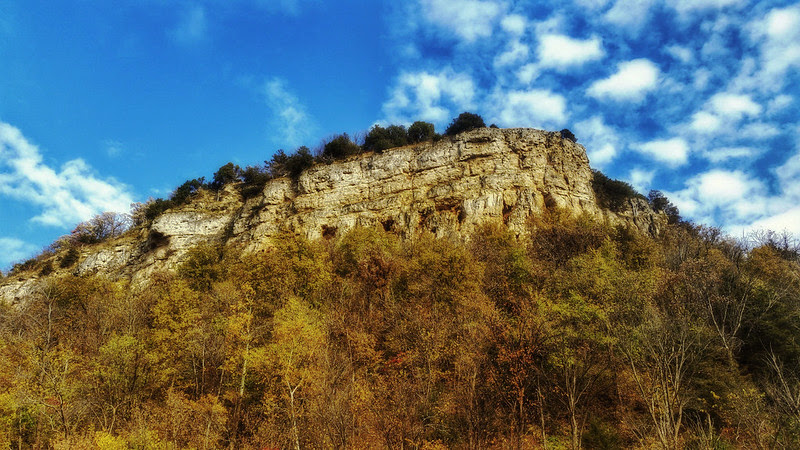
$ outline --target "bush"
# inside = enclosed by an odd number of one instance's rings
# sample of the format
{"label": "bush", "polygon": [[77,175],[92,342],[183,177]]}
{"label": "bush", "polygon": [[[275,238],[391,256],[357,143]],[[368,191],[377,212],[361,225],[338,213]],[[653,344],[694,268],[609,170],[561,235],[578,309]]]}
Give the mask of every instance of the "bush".
{"label": "bush", "polygon": [[170,199],[174,204],[176,206],[186,203],[190,197],[197,193],[201,188],[206,187],[203,176],[199,178],[186,181],[181,185],[171,194]]}
{"label": "bush", "polygon": [[661,192],[657,190],[651,190],[648,195],[648,201],[653,209],[658,212],[663,212],[667,215],[669,224],[676,224],[681,221],[681,217],[678,208],[670,202],[666,196]]}
{"label": "bush", "polygon": [[398,147],[408,144],[408,134],[404,126],[400,125],[392,125],[386,128],[375,125],[366,136],[364,142],[364,150],[369,151],[381,152],[386,149]]}
{"label": "bush", "polygon": [[592,188],[601,207],[617,212],[624,210],[626,200],[638,197],[643,198],[631,185],[623,181],[611,179],[598,170],[593,170]]}
{"label": "bush", "polygon": [[69,249],[66,253],[61,259],[59,263],[59,268],[68,268],[74,265],[78,261],[80,254],[77,249],[73,247]]}
{"label": "bush", "polygon": [[332,160],[341,159],[361,152],[361,148],[351,140],[347,133],[345,133],[335,137],[330,141],[324,145],[322,156],[325,159]]}
{"label": "bush", "polygon": [[237,165],[235,165],[231,161],[220,167],[216,173],[214,173],[212,182],[209,187],[214,190],[219,190],[227,184],[240,180],[242,172],[241,168]]}
{"label": "bush", "polygon": [[575,136],[570,130],[565,128],[560,131],[562,138],[567,139],[573,142],[577,142],[577,138]]}
{"label": "bush", "polygon": [[68,239],[71,244],[92,244],[102,242],[108,239],[120,236],[130,228],[132,222],[130,216],[126,214],[120,214],[112,212],[106,212],[96,216],[88,221],[81,223],[72,231]]}
{"label": "bush", "polygon": [[421,121],[415,121],[408,129],[408,140],[412,143],[417,143],[432,140],[436,135],[434,124]]}
{"label": "bush", "polygon": [[270,175],[266,167],[248,166],[241,172],[241,179],[243,183],[242,194],[244,198],[249,198],[258,194],[270,179]]}
{"label": "bush", "polygon": [[486,126],[482,118],[478,115],[467,112],[463,112],[447,127],[445,134],[449,136],[453,136],[463,132],[479,128],[485,128]]}
{"label": "bush", "polygon": [[314,158],[311,153],[308,147],[302,146],[296,151],[297,152],[286,158],[285,169],[287,174],[293,179],[297,179],[304,170],[312,166],[314,162]]}
{"label": "bush", "polygon": [[143,208],[144,211],[143,216],[147,222],[151,222],[165,211],[175,205],[172,201],[159,198],[147,202]]}

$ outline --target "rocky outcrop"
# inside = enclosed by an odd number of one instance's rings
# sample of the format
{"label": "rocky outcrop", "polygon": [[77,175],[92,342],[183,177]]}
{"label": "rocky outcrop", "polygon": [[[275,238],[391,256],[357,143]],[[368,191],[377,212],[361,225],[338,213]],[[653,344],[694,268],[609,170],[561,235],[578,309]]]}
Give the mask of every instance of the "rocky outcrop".
{"label": "rocky outcrop", "polygon": [[[150,227],[96,249],[87,249],[74,271],[79,274],[102,272],[130,278],[134,282],[145,280],[152,271],[172,268],[183,260],[187,250],[200,243],[212,241],[241,246],[250,251],[269,246],[273,238],[284,231],[302,234],[312,239],[331,237],[357,226],[377,226],[409,237],[426,229],[440,237],[467,239],[476,228],[488,222],[502,222],[519,234],[525,233],[528,218],[548,208],[563,208],[575,215],[586,214],[613,224],[628,224],[646,233],[657,234],[666,222],[665,216],[652,212],[646,201],[632,199],[624,212],[613,212],[599,208],[591,184],[592,174],[584,147],[561,137],[560,133],[529,129],[494,129],[484,128],[441,140],[393,149],[380,154],[360,155],[328,165],[320,164],[308,169],[296,180],[285,178],[270,181],[257,197],[243,201],[236,186],[228,186],[219,195],[205,193],[187,205],[166,212],[154,220]],[[15,297],[19,290],[8,283],[0,289],[0,297]],[[30,287],[30,279],[24,285]]]}

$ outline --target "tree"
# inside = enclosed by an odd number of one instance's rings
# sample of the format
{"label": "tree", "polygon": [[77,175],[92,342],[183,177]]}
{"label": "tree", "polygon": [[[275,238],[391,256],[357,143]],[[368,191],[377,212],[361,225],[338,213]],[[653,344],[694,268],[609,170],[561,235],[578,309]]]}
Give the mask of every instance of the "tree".
{"label": "tree", "polygon": [[322,157],[331,160],[341,159],[361,152],[361,148],[351,140],[347,133],[343,133],[343,134],[335,136],[332,140],[326,143],[323,148]]}
{"label": "tree", "polygon": [[681,217],[678,208],[673,204],[669,200],[661,191],[655,190],[651,190],[648,194],[648,201],[653,209],[658,212],[662,212],[667,215],[669,224],[676,224],[681,221]]}
{"label": "tree", "polygon": [[71,233],[69,239],[72,244],[92,244],[104,241],[119,236],[129,229],[132,222],[131,217],[127,214],[123,214],[112,212],[106,212],[96,216],[85,222],[80,223]]}
{"label": "tree", "polygon": [[316,369],[317,355],[325,349],[325,330],[321,314],[307,305],[300,299],[293,297],[287,301],[285,306],[276,312],[274,320],[273,340],[269,349],[277,368],[284,394],[290,421],[294,446],[297,450],[301,448],[298,422],[305,413],[303,406],[304,402],[314,390],[314,385],[321,381]]}
{"label": "tree", "polygon": [[231,162],[228,163],[220,167],[217,172],[214,173],[212,182],[210,185],[211,189],[219,190],[227,184],[240,180],[242,173],[242,169],[237,165],[235,165]]}
{"label": "tree", "polygon": [[314,159],[309,149],[305,146],[301,146],[297,151],[286,159],[285,168],[286,173],[293,179],[297,179],[303,171],[312,166],[314,162]]}
{"label": "tree", "polygon": [[369,151],[381,152],[386,149],[398,147],[408,144],[408,135],[404,126],[400,125],[390,125],[386,129],[376,124],[366,136],[364,140],[364,150]]}
{"label": "tree", "polygon": [[174,190],[170,197],[170,199],[174,205],[181,205],[187,202],[189,198],[197,193],[202,188],[207,186],[204,181],[204,177],[200,177],[200,178],[188,180]]}
{"label": "tree", "polygon": [[570,130],[565,128],[560,131],[562,138],[567,139],[573,142],[577,142],[577,138],[575,136]]}
{"label": "tree", "polygon": [[463,132],[478,128],[485,128],[486,126],[483,119],[479,115],[467,112],[465,112],[460,114],[457,118],[453,120],[446,130],[445,134],[449,136],[453,136]]}
{"label": "tree", "polygon": [[408,140],[413,143],[417,143],[432,140],[436,135],[434,126],[432,123],[420,121],[415,121],[408,129]]}

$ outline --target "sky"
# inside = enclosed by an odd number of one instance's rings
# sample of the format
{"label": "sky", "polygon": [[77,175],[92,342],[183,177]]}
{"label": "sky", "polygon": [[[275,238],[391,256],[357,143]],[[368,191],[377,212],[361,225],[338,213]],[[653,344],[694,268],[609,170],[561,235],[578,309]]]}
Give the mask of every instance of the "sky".
{"label": "sky", "polygon": [[105,211],[127,212],[131,203],[167,195],[185,180],[210,175],[229,160],[242,166],[260,164],[280,148],[290,152],[302,144],[313,148],[337,132],[360,133],[377,124],[409,124],[416,120],[432,121],[440,132],[460,113],[468,110],[501,127],[569,128],[586,148],[592,166],[645,192],[662,190],[689,220],[721,228],[735,238],[763,228],[800,235],[800,3],[782,1],[710,0],[409,0],[405,1],[359,0],[115,0],[0,0],[0,270],[34,255],[79,223]]}

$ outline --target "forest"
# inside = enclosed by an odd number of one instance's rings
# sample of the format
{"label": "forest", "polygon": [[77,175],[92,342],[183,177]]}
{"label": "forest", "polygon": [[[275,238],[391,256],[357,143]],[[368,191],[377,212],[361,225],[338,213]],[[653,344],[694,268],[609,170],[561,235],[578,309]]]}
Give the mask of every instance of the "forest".
{"label": "forest", "polygon": [[153,274],[146,287],[97,276],[54,275],[22,304],[0,306],[0,446],[17,449],[68,448],[136,449],[209,448],[498,448],[603,449],[626,448],[800,448],[800,256],[790,236],[766,232],[735,241],[715,229],[675,219],[655,238],[554,209],[530,220],[527,229],[514,233],[500,225],[485,227],[462,242],[436,238],[424,232],[409,240],[382,229],[357,228],[330,239],[311,241],[286,233],[268,250],[256,254],[212,243],[195,247],[177,271]]}

